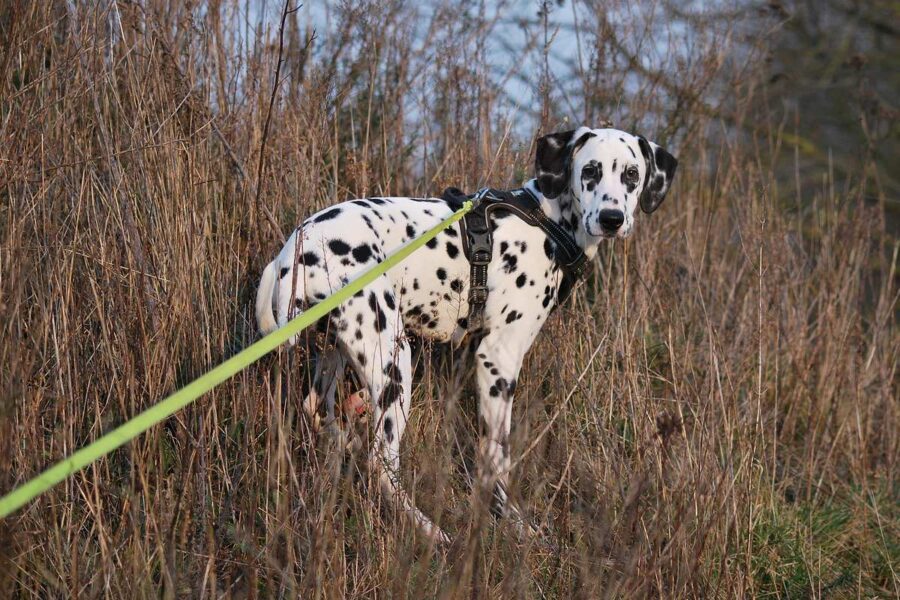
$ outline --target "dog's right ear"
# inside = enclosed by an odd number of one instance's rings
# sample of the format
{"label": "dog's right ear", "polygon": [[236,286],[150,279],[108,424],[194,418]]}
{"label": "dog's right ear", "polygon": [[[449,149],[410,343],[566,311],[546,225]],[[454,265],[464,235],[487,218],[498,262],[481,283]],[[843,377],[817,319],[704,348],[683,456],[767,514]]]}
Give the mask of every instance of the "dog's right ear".
{"label": "dog's right ear", "polygon": [[552,199],[557,197],[566,190],[569,185],[571,164],[574,151],[595,134],[587,127],[549,134],[538,139],[537,144],[535,163],[535,174],[538,188],[545,197]]}

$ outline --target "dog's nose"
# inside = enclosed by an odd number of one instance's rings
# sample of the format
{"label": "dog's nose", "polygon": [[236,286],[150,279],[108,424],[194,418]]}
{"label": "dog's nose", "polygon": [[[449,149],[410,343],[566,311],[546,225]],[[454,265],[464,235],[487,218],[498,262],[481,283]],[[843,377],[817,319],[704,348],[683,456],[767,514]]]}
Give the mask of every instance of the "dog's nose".
{"label": "dog's nose", "polygon": [[616,231],[623,225],[625,218],[624,213],[621,211],[613,209],[602,209],[599,214],[599,222],[604,231],[611,233]]}

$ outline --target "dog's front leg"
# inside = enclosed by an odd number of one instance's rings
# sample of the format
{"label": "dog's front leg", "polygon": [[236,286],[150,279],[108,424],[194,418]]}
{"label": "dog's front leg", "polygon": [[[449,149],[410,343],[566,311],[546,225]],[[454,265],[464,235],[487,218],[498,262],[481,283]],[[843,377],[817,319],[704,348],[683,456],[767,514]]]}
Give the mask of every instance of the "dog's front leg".
{"label": "dog's front leg", "polygon": [[520,530],[533,531],[532,527],[526,524],[519,510],[508,499],[508,487],[510,464],[509,440],[512,403],[518,375],[525,352],[530,344],[523,342],[512,327],[493,331],[482,340],[477,351],[477,374],[479,397],[479,409],[482,431],[482,437],[480,445],[482,460],[480,466],[479,483],[492,493],[492,512],[498,516],[508,516],[515,521]]}

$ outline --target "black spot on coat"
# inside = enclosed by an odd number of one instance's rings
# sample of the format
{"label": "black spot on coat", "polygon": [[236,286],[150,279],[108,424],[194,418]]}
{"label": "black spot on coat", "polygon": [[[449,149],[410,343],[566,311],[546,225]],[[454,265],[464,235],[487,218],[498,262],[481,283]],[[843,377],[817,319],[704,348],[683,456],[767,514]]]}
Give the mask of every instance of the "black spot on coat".
{"label": "black spot on coat", "polygon": [[351,248],[348,244],[343,241],[338,239],[334,239],[328,243],[329,249],[335,254],[341,256],[348,254],[351,250]]}
{"label": "black spot on coat", "polygon": [[372,250],[369,244],[362,244],[355,247],[352,251],[353,258],[359,263],[363,263],[368,261],[372,256]]}
{"label": "black spot on coat", "polygon": [[339,215],[342,212],[340,208],[333,208],[324,212],[323,212],[316,216],[313,220],[314,223],[317,223],[333,219]]}
{"label": "black spot on coat", "polygon": [[543,246],[543,249],[547,258],[551,260],[555,260],[555,252],[553,243],[548,239],[550,238],[545,238]]}
{"label": "black spot on coat", "polygon": [[380,305],[374,292],[370,292],[368,300],[370,308],[375,314],[375,319],[374,324],[376,331],[380,333],[387,328],[387,321],[386,316]]}
{"label": "black spot on coat", "polygon": [[401,398],[402,392],[402,377],[399,370],[393,361],[389,361],[385,367],[383,372],[387,377],[387,381],[379,399],[379,403],[382,409],[386,409],[395,401]]}
{"label": "black spot on coat", "polygon": [[517,265],[517,256],[512,254],[503,254],[502,259],[504,264],[503,268],[504,272],[508,273],[512,273],[516,271]]}

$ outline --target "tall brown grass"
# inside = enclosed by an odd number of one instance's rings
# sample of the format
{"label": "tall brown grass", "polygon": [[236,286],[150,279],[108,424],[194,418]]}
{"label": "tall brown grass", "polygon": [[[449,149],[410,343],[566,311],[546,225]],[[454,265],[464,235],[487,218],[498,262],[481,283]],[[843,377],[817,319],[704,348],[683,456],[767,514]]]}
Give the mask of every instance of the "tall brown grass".
{"label": "tall brown grass", "polygon": [[[699,41],[652,73],[634,52],[665,27],[663,5],[630,9],[632,27],[614,28],[601,8],[574,27],[554,29],[550,5],[517,21],[506,4],[478,15],[478,4],[438,4],[432,13],[398,1],[332,8],[330,30],[313,33],[302,11],[289,13],[279,36],[280,6],[270,6],[265,28],[236,3],[15,2],[1,9],[0,99],[0,493],[17,485],[256,339],[250,301],[261,269],[302,216],[330,203],[367,194],[437,194],[445,187],[514,186],[529,176],[533,134],[565,127],[564,114],[636,129],[669,145],[682,161],[675,188],[656,215],[641,218],[632,240],[607,245],[573,303],[553,316],[526,361],[514,408],[515,497],[547,528],[546,540],[522,541],[508,524],[478,512],[470,477],[477,427],[465,363],[441,347],[421,343],[403,477],[420,505],[455,537],[451,549],[433,549],[378,499],[360,456],[345,457],[315,435],[298,408],[307,374],[301,357],[283,349],[0,523],[0,596],[5,597],[652,597],[896,597],[900,592],[897,373],[897,237],[887,224],[891,198],[866,196],[868,170],[840,180],[823,170],[815,186],[773,176],[773,164],[793,160],[789,122],[775,116],[765,77],[765,36],[745,38],[772,25],[748,9],[716,21],[691,22]],[[550,57],[558,36],[577,36],[580,98],[565,97]],[[495,60],[502,27],[522,27],[530,49],[508,68]],[[507,98],[503,84],[520,78],[535,98]]]}

